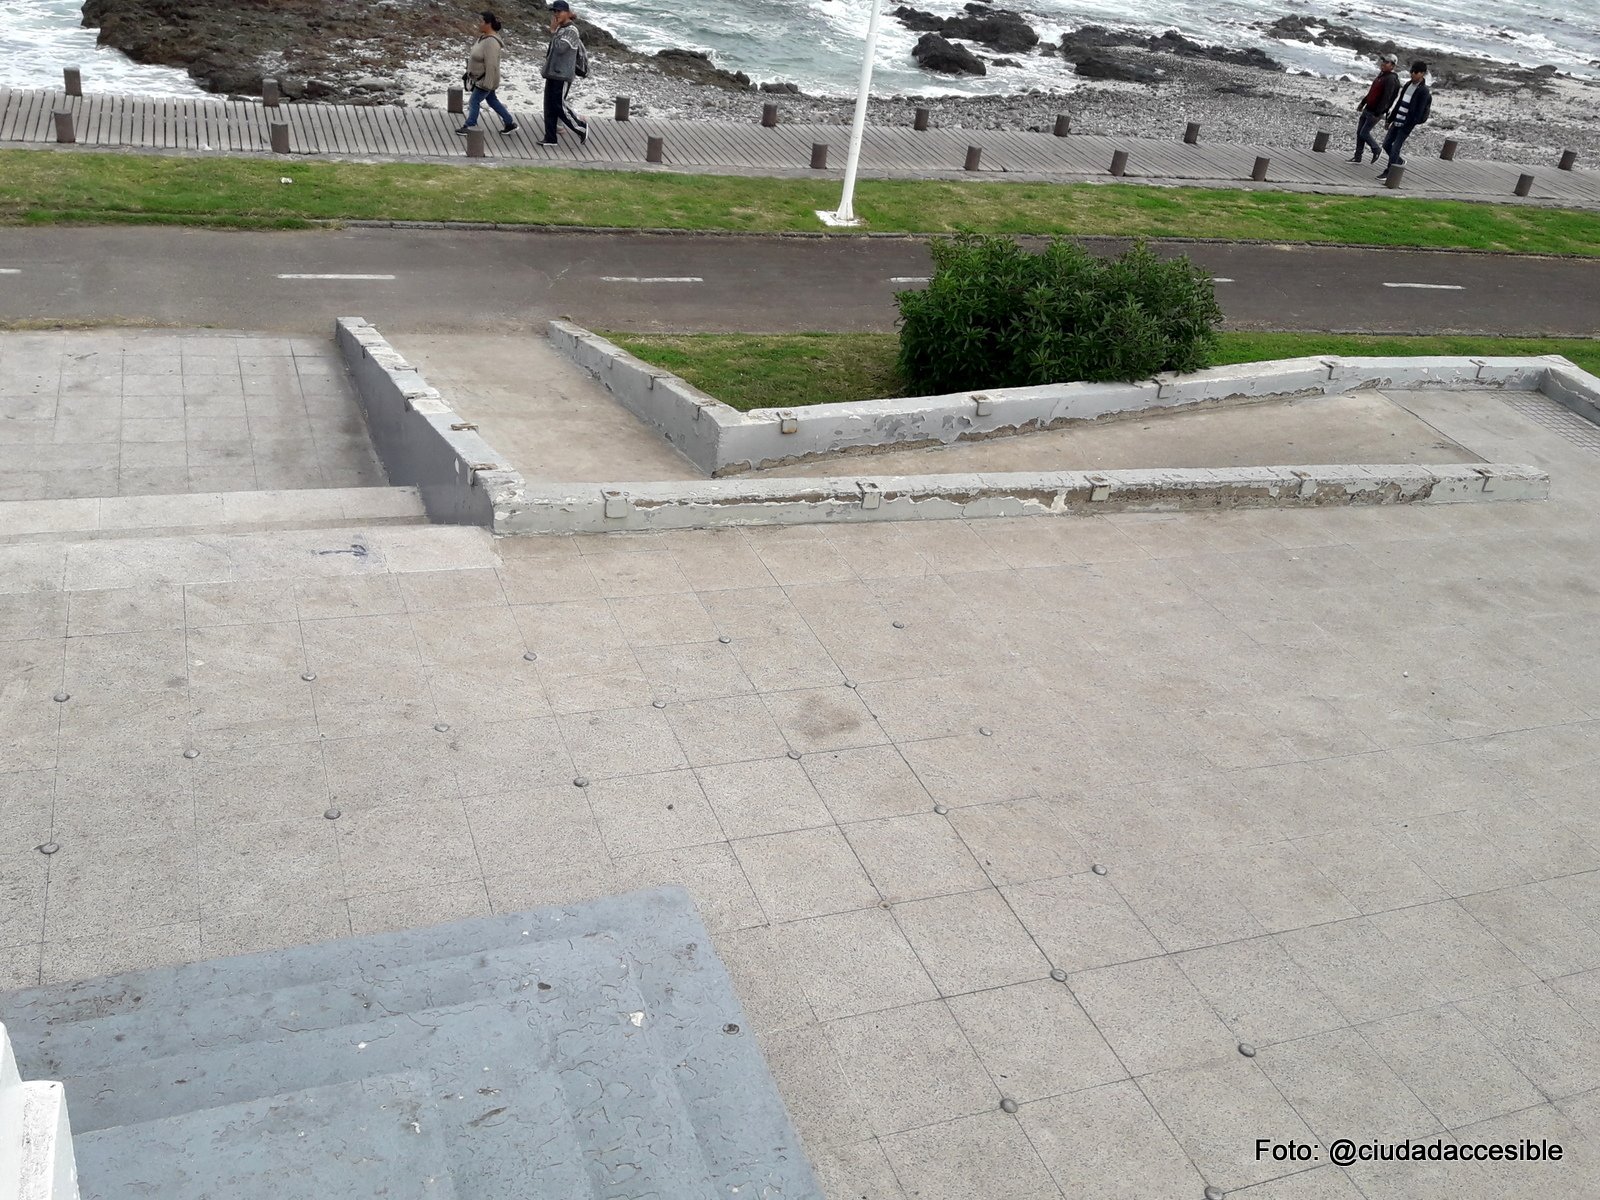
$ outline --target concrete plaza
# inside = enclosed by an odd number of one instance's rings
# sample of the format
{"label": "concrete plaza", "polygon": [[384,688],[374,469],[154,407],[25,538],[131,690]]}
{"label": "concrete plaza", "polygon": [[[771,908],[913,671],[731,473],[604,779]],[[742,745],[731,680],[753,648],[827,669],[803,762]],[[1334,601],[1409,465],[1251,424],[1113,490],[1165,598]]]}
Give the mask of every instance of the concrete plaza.
{"label": "concrete plaza", "polygon": [[[695,897],[831,1200],[1200,1197],[1206,1187],[1259,1200],[1596,1195],[1600,1184],[1600,816],[1594,796],[1600,648],[1594,617],[1600,457],[1530,397],[1440,397],[1416,415],[1480,455],[1549,469],[1549,503],[919,523],[495,541],[476,529],[390,526],[81,540],[35,535],[0,542],[0,989],[680,883]],[[1329,1165],[1326,1147],[1338,1139],[1474,1143],[1548,1138],[1566,1149],[1560,1163]],[[1256,1139],[1321,1143],[1313,1161],[1259,1159]]]}

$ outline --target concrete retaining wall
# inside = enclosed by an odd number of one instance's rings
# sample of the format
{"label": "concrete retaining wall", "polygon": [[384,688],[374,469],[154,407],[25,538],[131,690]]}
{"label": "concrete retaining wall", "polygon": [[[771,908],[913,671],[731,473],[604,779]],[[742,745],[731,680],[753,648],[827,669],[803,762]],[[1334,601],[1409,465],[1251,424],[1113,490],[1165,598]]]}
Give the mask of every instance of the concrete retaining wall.
{"label": "concrete retaining wall", "polygon": [[597,376],[619,401],[714,477],[885,447],[909,448],[1012,435],[1126,414],[1286,397],[1336,394],[1367,388],[1402,390],[1420,388],[1538,390],[1552,366],[1572,366],[1560,358],[1365,358],[1315,357],[1227,366],[1129,384],[1077,383],[965,393],[738,412],[666,371],[637,358],[597,335],[565,321],[550,322],[551,344]]}
{"label": "concrete retaining wall", "polygon": [[485,473],[509,470],[496,451],[475,432],[475,427],[451,410],[437,391],[363,318],[340,318],[336,327],[336,342],[353,379],[371,438],[392,484],[417,488],[429,518],[437,523],[493,525],[494,504],[479,477]]}
{"label": "concrete retaining wall", "polygon": [[1529,467],[1489,464],[1426,466],[1322,466],[1132,471],[984,474],[870,478],[709,480],[696,483],[581,484],[510,488],[496,493],[495,531],[503,534],[588,533],[751,524],[784,524],[1197,510],[1246,507],[1293,508],[1547,498],[1550,480],[1544,472]]}

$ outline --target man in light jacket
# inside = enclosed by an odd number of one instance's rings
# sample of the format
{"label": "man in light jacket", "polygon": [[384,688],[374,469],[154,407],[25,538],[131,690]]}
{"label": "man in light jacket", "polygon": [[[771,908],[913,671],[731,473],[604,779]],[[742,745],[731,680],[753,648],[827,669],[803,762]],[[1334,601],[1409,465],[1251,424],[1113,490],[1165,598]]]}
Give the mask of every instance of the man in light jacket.
{"label": "man in light jacket", "polygon": [[1431,113],[1431,92],[1426,83],[1427,63],[1418,61],[1411,64],[1410,80],[1400,91],[1393,108],[1387,116],[1389,131],[1382,146],[1388,157],[1388,163],[1378,179],[1387,179],[1391,168],[1405,165],[1401,152],[1404,144],[1414,129],[1427,122]]}
{"label": "man in light jacket", "polygon": [[572,111],[568,97],[574,79],[588,76],[588,58],[568,0],[553,0],[549,7],[552,14],[551,38],[543,71],[545,81],[544,104],[545,133],[542,145],[553,146],[558,144],[558,125],[564,123],[577,134],[581,145],[587,141],[587,124]]}
{"label": "man in light jacket", "polygon": [[493,11],[485,11],[480,14],[479,38],[470,51],[464,81],[472,91],[464,124],[455,132],[463,134],[476,127],[481,108],[485,102],[503,121],[503,133],[512,134],[518,127],[513,117],[498,99],[496,92],[501,81],[500,59],[504,44],[499,35],[502,25]]}
{"label": "man in light jacket", "polygon": [[1374,163],[1380,155],[1380,147],[1371,131],[1393,106],[1401,87],[1400,77],[1396,72],[1396,56],[1385,52],[1379,59],[1379,73],[1374,79],[1365,97],[1357,106],[1359,113],[1356,150],[1352,162],[1360,164],[1364,149],[1370,149]]}

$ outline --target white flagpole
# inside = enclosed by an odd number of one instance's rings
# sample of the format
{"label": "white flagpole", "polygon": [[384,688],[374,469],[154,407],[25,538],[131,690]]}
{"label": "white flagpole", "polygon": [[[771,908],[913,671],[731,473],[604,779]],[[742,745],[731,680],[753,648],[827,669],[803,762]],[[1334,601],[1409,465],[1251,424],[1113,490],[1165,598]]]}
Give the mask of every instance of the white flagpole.
{"label": "white flagpole", "polygon": [[860,223],[853,212],[853,198],[869,98],[882,0],[867,0],[871,6],[862,66],[859,82],[840,204],[835,213],[819,213],[829,225],[852,225]]}

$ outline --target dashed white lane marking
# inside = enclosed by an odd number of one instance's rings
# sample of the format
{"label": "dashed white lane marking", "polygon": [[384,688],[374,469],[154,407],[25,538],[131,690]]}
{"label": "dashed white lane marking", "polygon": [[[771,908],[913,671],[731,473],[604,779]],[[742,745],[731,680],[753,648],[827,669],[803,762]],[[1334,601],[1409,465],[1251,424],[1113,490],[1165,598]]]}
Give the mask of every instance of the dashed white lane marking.
{"label": "dashed white lane marking", "polygon": [[350,274],[328,273],[319,274],[315,273],[283,273],[276,277],[285,280],[393,281],[397,276],[391,274]]}
{"label": "dashed white lane marking", "polygon": [[12,268],[0,268],[0,275],[16,275],[21,273],[20,269]]}
{"label": "dashed white lane marking", "polygon": [[1465,290],[1464,285],[1452,285],[1425,283],[1397,282],[1384,282],[1383,287],[1390,288],[1428,290]]}
{"label": "dashed white lane marking", "polygon": [[1220,284],[1230,284],[1236,282],[1235,279],[1228,277],[1214,277],[1212,282]]}
{"label": "dashed white lane marking", "polygon": [[650,284],[659,283],[704,283],[703,277],[692,276],[674,277],[602,276],[600,281],[609,282]]}
{"label": "dashed white lane marking", "polygon": [[930,282],[931,277],[921,276],[907,276],[903,277],[890,277],[888,282],[895,283],[925,283]]}

